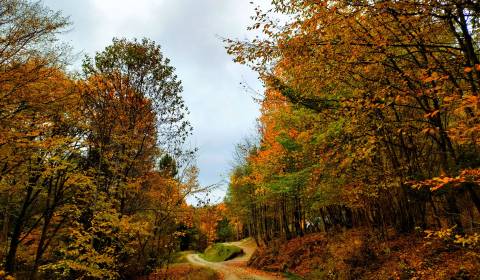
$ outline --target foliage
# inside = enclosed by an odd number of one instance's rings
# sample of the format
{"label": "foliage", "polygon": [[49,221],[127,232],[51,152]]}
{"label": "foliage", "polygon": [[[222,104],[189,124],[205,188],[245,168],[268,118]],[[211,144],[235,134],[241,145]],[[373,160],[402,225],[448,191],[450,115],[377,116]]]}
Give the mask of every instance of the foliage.
{"label": "foliage", "polygon": [[85,58],[82,78],[67,74],[64,70],[67,48],[58,43],[56,35],[68,27],[69,21],[58,12],[51,11],[40,3],[23,0],[0,0],[0,235],[2,278],[11,278],[16,275],[30,279],[52,277],[59,279],[127,279],[146,273],[169,263],[183,233],[177,230],[181,223],[192,223],[191,211],[184,201],[187,195],[199,188],[197,180],[198,171],[192,163],[193,153],[182,149],[183,143],[192,130],[186,118],[188,113],[181,94],[182,88],[173,68],[156,43],[147,39],[139,40],[114,39],[111,45],[91,59]]}
{"label": "foliage", "polygon": [[118,112],[126,113],[131,119],[126,121],[140,122],[139,117],[147,117],[140,114],[133,114],[130,110],[145,110],[155,113],[154,119],[158,144],[167,151],[178,156],[183,143],[191,130],[190,124],[186,119],[187,110],[181,95],[182,89],[181,83],[174,72],[175,68],[169,65],[170,60],[164,57],[159,46],[152,41],[147,39],[129,41],[125,39],[114,38],[112,44],[103,51],[96,54],[94,61],[88,57],[84,61],[83,67],[86,80],[96,78],[92,82],[95,90],[101,90],[108,95],[101,98],[126,98],[128,102],[141,102],[137,104],[123,103],[124,108],[119,108]]}
{"label": "foliage", "polygon": [[338,227],[366,226],[381,231],[385,236],[391,226],[398,232],[412,232],[417,226],[424,229],[456,226],[457,231],[476,230],[466,225],[478,223],[480,211],[478,172],[479,118],[478,95],[480,72],[478,33],[479,12],[475,5],[464,1],[388,1],[374,2],[273,0],[271,10],[256,9],[251,28],[264,34],[250,41],[225,39],[227,51],[237,62],[249,65],[258,72],[265,85],[259,121],[259,142],[248,149],[231,173],[229,195],[226,200],[232,218],[260,243],[266,244],[278,237],[289,239],[313,231],[334,230]]}
{"label": "foliage", "polygon": [[480,236],[477,232],[470,234],[455,234],[455,227],[448,228],[437,230],[425,230],[426,235],[425,239],[435,239],[440,240],[448,244],[448,243],[453,244],[457,244],[470,249],[475,250],[479,248],[480,242]]}
{"label": "foliage", "polygon": [[235,237],[234,230],[229,220],[225,217],[218,223],[217,228],[217,233],[216,231],[217,241],[222,242],[234,241]]}

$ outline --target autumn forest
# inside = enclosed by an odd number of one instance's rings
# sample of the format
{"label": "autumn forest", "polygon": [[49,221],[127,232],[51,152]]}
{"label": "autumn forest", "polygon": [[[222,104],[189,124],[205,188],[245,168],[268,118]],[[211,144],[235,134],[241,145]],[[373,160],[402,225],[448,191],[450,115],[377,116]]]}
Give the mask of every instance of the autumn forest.
{"label": "autumn forest", "polygon": [[[346,279],[480,279],[480,265],[480,4],[474,0],[399,0],[395,1],[271,0],[268,9],[257,6],[245,31],[260,34],[252,39],[218,38],[218,42],[236,63],[250,67],[263,83],[263,91],[254,98],[261,108],[256,128],[235,145],[224,201],[216,204],[205,198],[220,185],[202,186],[196,160],[197,148],[187,145],[193,130],[180,78],[158,42],[139,35],[139,39],[113,38],[107,47],[83,58],[80,71],[71,72],[71,48],[58,37],[76,24],[60,11],[53,10],[41,2],[26,0],[0,0],[0,279],[30,279]],[[193,195],[197,203],[188,202]]]}

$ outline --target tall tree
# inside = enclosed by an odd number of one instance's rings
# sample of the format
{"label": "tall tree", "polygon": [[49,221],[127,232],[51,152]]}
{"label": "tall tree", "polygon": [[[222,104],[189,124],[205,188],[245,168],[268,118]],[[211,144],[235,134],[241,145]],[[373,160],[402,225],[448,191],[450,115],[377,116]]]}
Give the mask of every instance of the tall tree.
{"label": "tall tree", "polygon": [[[478,160],[478,70],[479,44],[472,38],[478,38],[478,7],[470,1],[310,1],[281,0],[272,2],[273,8],[265,13],[258,8],[251,29],[260,29],[265,36],[249,41],[226,40],[229,53],[234,55],[236,61],[249,64],[259,72],[267,87],[263,104],[269,104],[272,90],[284,97],[282,105],[286,109],[262,111],[261,121],[265,131],[255,156],[247,156],[249,174],[263,174],[253,181],[254,193],[263,195],[274,186],[288,186],[303,181],[308,198],[287,207],[285,220],[301,220],[295,209],[307,206],[312,215],[309,222],[320,221],[323,229],[332,224],[342,225],[363,224],[382,229],[392,226],[399,231],[410,231],[417,227],[455,226],[459,231],[479,217],[468,214],[471,206],[480,210],[474,175],[480,166]],[[269,232],[269,223],[278,219],[266,209],[265,200],[255,202],[252,214],[262,235]],[[303,115],[316,120],[302,127],[294,120]],[[283,231],[298,230],[298,226],[289,222]],[[237,185],[239,172],[235,172],[232,181],[232,190]],[[280,21],[274,19],[277,14],[288,15]],[[282,117],[281,111],[288,112],[290,116]],[[283,167],[282,158],[288,159]],[[241,175],[247,180],[251,175]]]}
{"label": "tall tree", "polygon": [[67,19],[43,6],[39,3],[32,3],[28,1],[1,0],[0,5],[0,178],[2,190],[6,195],[2,196],[3,223],[3,232],[2,241],[8,241],[8,251],[5,262],[5,267],[8,272],[14,272],[17,249],[24,229],[27,234],[39,224],[34,222],[30,229],[23,228],[32,220],[32,211],[38,203],[38,197],[45,190],[40,182],[46,179],[45,170],[42,165],[48,161],[44,156],[53,156],[56,148],[62,149],[66,143],[69,132],[57,130],[60,125],[58,110],[71,96],[71,88],[66,84],[71,83],[57,69],[61,64],[62,49],[56,44],[56,34],[63,31],[69,24]]}
{"label": "tall tree", "polygon": [[159,47],[153,42],[145,39],[140,42],[136,40],[114,39],[112,45],[96,55],[94,63],[88,57],[83,65],[87,83],[84,95],[85,108],[91,131],[89,138],[89,163],[92,168],[97,169],[97,181],[106,192],[115,191],[120,201],[120,212],[125,213],[129,204],[135,203],[133,199],[127,202],[130,197],[128,187],[122,186],[139,179],[154,167],[156,156],[160,153],[169,153],[175,156],[180,155],[182,145],[190,131],[189,123],[185,118],[187,113],[181,94],[181,85],[174,72],[174,68],[169,65],[169,60],[164,58]]}

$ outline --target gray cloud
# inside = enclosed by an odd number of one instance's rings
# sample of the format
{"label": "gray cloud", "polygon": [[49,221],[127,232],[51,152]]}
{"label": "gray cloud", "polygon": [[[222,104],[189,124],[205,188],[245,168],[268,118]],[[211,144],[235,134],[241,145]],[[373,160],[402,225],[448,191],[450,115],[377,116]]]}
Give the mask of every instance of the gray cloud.
{"label": "gray cloud", "polygon": [[[226,53],[223,45],[217,36],[239,38],[247,37],[246,27],[250,22],[249,16],[253,14],[253,7],[248,0],[89,0],[83,1],[43,0],[46,5],[55,10],[62,10],[65,15],[69,15],[73,23],[73,29],[64,35],[64,39],[72,45],[76,51],[91,55],[107,46],[113,37],[139,38],[148,37],[161,45],[166,56],[170,58],[184,87],[184,96],[191,113],[189,117],[194,127],[194,134],[190,142],[199,148],[198,163],[200,170],[200,181],[202,185],[210,185],[223,179],[228,170],[235,143],[254,129],[255,120],[259,113],[258,106],[240,86],[239,82],[245,82],[257,90],[261,90],[261,84],[254,73],[245,67],[234,63]],[[217,198],[223,196],[225,192],[224,188],[215,192]]]}

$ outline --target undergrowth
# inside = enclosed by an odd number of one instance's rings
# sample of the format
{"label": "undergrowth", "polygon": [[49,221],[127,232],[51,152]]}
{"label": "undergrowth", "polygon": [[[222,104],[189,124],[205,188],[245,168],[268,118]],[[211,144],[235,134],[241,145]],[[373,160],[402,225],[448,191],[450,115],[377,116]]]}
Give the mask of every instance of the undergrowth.
{"label": "undergrowth", "polygon": [[480,274],[480,256],[478,247],[464,246],[459,241],[455,242],[429,238],[417,233],[393,236],[387,240],[379,239],[376,234],[362,229],[356,229],[333,234],[317,233],[294,239],[287,242],[279,240],[270,244],[268,248],[260,248],[254,255],[248,264],[254,267],[267,270],[287,273],[288,279],[313,279],[317,280],[328,279],[348,280],[359,279],[397,279],[401,280],[416,279],[436,280],[445,279],[454,280],[477,279]]}

